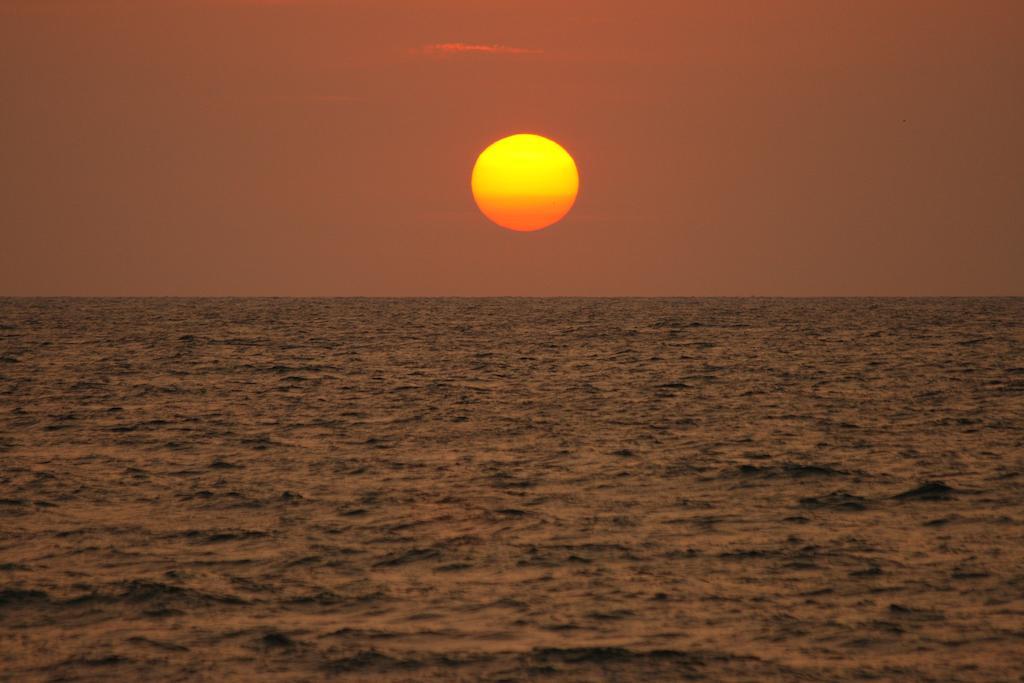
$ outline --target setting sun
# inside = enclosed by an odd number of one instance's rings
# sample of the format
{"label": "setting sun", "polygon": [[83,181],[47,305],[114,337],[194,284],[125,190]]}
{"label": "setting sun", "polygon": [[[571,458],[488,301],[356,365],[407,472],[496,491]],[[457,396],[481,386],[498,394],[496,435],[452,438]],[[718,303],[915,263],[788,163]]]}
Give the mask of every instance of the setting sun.
{"label": "setting sun", "polygon": [[516,231],[535,231],[549,226],[563,218],[573,206],[579,189],[579,177],[575,161],[564,148],[550,139],[532,134],[517,134],[499,140],[488,147],[479,155],[473,170],[471,184],[473,196],[482,213],[499,226]]}

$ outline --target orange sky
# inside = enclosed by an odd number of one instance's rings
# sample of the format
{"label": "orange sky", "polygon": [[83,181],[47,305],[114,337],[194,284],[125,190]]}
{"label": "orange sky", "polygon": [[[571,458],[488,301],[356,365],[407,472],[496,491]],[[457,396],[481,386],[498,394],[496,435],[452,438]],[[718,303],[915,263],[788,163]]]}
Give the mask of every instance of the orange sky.
{"label": "orange sky", "polygon": [[[0,295],[861,295],[1024,294],[1024,4],[1018,0],[717,1],[471,0],[0,0]],[[479,214],[469,191],[469,175],[478,152],[496,139],[515,132],[534,132],[556,139],[576,157],[583,185],[573,213],[550,229],[525,235],[499,229]]]}

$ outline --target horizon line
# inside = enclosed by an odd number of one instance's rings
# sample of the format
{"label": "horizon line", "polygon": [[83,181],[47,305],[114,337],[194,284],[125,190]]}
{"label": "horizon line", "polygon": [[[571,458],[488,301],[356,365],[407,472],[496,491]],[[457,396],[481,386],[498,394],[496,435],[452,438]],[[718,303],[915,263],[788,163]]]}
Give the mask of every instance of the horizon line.
{"label": "horizon line", "polygon": [[802,300],[843,299],[1024,299],[1024,294],[892,294],[782,295],[765,294],[731,295],[659,294],[645,295],[575,295],[571,294],[557,295],[498,294],[492,295],[424,295],[406,294],[384,295],[341,295],[209,294],[188,295],[174,294],[128,294],[122,295],[100,294],[38,294],[16,295],[0,294],[0,300],[21,299],[239,299],[388,299],[420,300],[425,299],[581,299],[604,300],[629,299],[779,299]]}

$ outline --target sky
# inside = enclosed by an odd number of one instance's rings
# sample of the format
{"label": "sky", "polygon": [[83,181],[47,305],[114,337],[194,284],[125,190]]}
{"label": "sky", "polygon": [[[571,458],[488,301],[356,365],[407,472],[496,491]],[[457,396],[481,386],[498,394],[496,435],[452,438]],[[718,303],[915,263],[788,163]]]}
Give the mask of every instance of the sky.
{"label": "sky", "polygon": [[[1024,295],[1024,4],[1018,0],[707,0],[0,0],[0,295],[561,296],[693,296]],[[493,141],[520,131],[550,136],[574,155],[582,179],[577,204],[564,221],[535,233],[514,233],[491,224],[476,208],[468,185],[475,157]]]}

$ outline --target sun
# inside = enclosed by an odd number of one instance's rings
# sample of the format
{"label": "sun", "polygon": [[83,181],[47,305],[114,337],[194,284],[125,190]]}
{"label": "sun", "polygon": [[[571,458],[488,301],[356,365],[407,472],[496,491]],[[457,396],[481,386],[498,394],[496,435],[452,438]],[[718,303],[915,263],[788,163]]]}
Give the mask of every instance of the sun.
{"label": "sun", "polygon": [[484,215],[499,226],[516,231],[533,231],[548,227],[562,219],[573,208],[579,189],[579,174],[574,160],[564,148],[550,139],[534,134],[517,134],[495,141],[479,155],[472,172],[471,187],[476,204]]}

